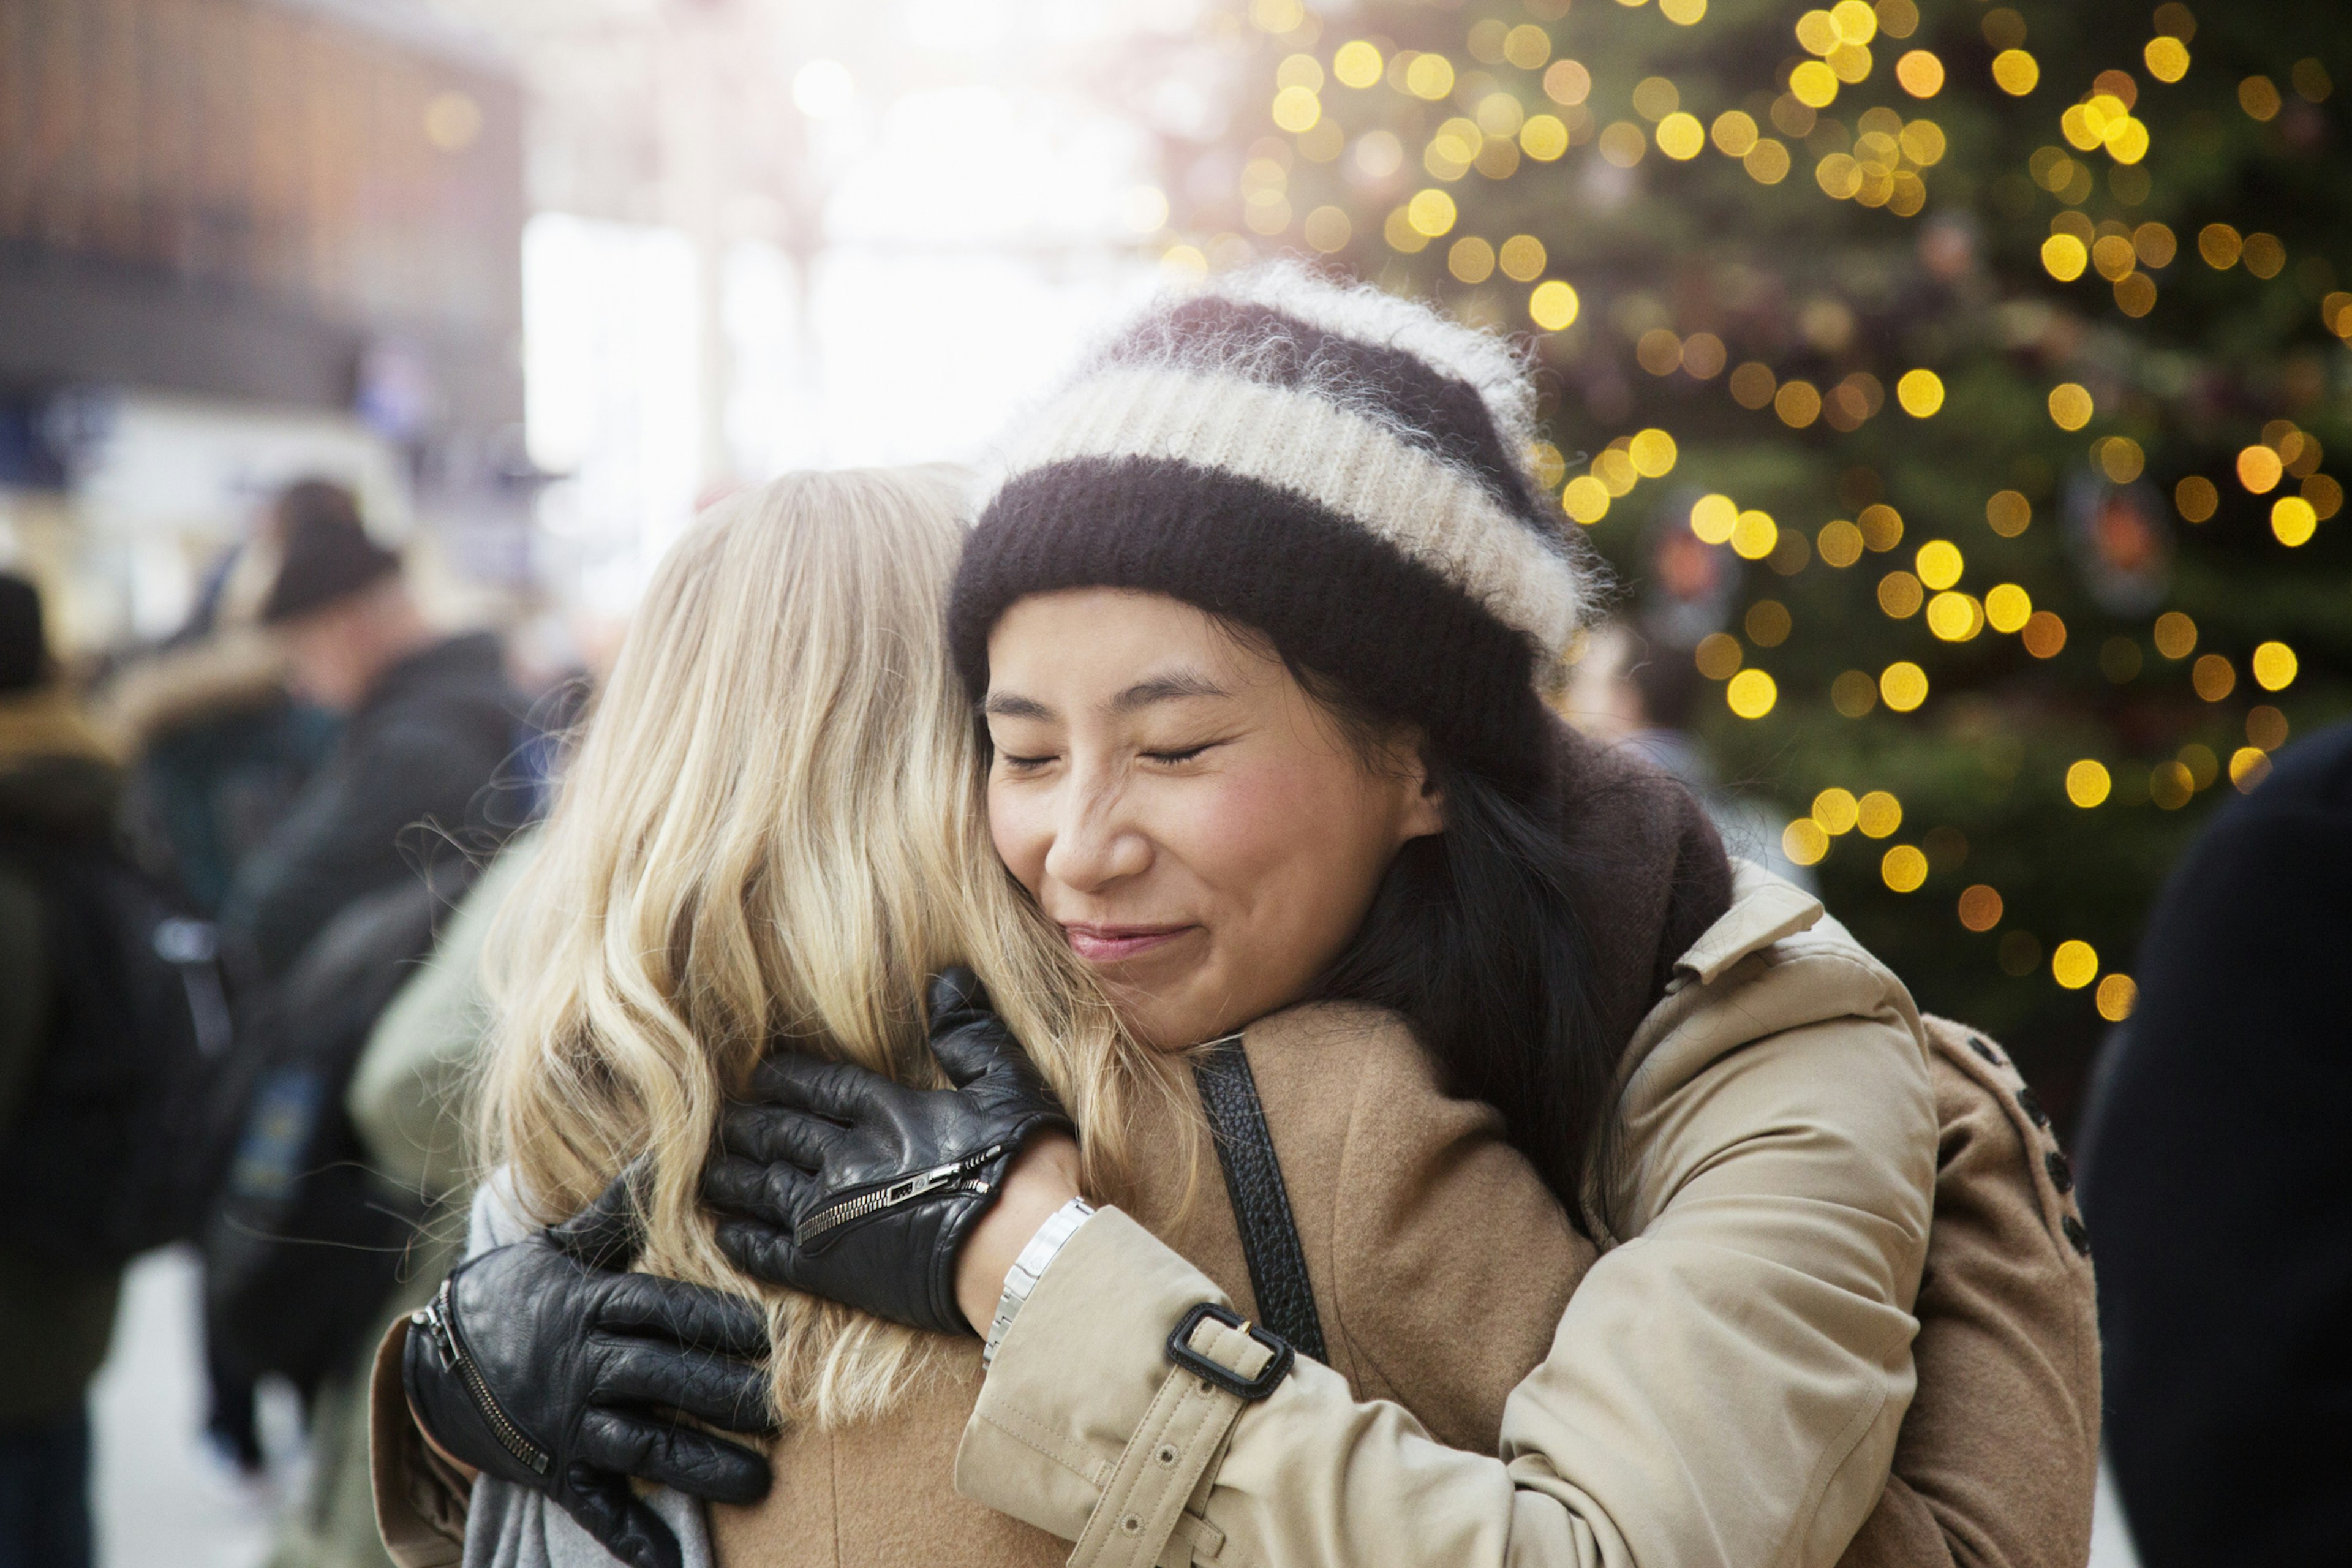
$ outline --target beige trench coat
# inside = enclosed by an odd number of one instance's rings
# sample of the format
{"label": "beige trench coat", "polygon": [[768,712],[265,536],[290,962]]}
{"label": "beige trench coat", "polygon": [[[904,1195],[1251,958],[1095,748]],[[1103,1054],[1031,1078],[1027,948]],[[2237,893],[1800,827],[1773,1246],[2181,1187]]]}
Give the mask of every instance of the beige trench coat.
{"label": "beige trench coat", "polygon": [[[1045,1275],[1003,1341],[956,1458],[959,1492],[1076,1543],[1073,1564],[1582,1565],[1782,1564],[1825,1568],[1837,1562],[1882,1493],[1915,1384],[1911,1346],[1938,1159],[1927,1032],[1905,988],[1804,893],[1749,865],[1738,866],[1732,907],[1690,950],[1627,1051],[1622,1097],[1632,1180],[1612,1245],[1568,1304],[1545,1360],[1508,1397],[1497,1458],[1443,1447],[1397,1405],[1358,1403],[1338,1373],[1306,1362],[1264,1402],[1249,1405],[1171,1366],[1164,1342],[1188,1307],[1221,1294],[1209,1278],[1116,1210],[1083,1226]],[[1249,1376],[1264,1359],[1255,1343],[1206,1323],[1192,1345]]]}

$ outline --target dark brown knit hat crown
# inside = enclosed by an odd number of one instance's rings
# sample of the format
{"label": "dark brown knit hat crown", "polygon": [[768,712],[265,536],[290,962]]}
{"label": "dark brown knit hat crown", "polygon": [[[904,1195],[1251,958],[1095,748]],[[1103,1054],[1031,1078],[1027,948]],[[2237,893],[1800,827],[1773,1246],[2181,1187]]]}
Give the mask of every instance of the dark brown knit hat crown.
{"label": "dark brown knit hat crown", "polygon": [[1063,395],[1017,431],[1002,476],[987,494],[961,563],[949,609],[952,651],[975,696],[986,686],[988,635],[1006,609],[1023,595],[1095,585],[1162,593],[1267,635],[1286,658],[1336,680],[1380,713],[1419,723],[1441,749],[1507,778],[1538,767],[1545,727],[1538,686],[1551,677],[1591,595],[1591,571],[1527,471],[1534,400],[1522,363],[1503,342],[1374,289],[1339,287],[1288,268],[1233,279],[1206,293],[1154,308],[1097,354]]}

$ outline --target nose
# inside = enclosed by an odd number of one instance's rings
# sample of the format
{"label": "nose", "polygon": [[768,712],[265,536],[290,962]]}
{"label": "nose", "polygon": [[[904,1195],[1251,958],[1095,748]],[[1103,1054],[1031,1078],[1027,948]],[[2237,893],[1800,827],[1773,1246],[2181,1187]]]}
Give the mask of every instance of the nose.
{"label": "nose", "polygon": [[1121,781],[1108,770],[1085,770],[1058,792],[1052,827],[1053,840],[1044,863],[1046,878],[1080,893],[1095,894],[1148,869],[1153,858],[1150,840],[1129,817]]}

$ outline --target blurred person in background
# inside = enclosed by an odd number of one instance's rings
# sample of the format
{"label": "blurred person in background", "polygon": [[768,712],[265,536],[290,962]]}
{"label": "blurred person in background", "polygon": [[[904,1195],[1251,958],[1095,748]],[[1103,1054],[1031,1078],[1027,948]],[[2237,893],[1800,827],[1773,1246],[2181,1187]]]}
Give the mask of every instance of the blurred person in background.
{"label": "blurred person in background", "polygon": [[[249,1475],[263,1460],[253,1420],[252,1378],[284,1370],[311,1396],[336,1353],[309,1346],[299,1365],[271,1364],[264,1345],[238,1346],[220,1308],[249,1289],[282,1300],[272,1280],[301,1255],[268,1257],[236,1211],[271,1210],[293,1220],[323,1154],[341,1164],[353,1137],[341,1113],[342,1097],[370,1026],[396,986],[398,969],[429,952],[439,900],[461,890],[471,868],[462,851],[487,852],[498,840],[490,786],[522,739],[524,702],[508,679],[500,640],[489,632],[446,636],[431,625],[410,590],[398,555],[370,538],[354,509],[327,504],[288,513],[276,574],[256,616],[281,648],[294,694],[342,717],[333,752],[238,870],[223,901],[223,935],[261,981],[228,1073],[224,1137],[235,1141],[225,1192],[206,1245],[207,1347],[214,1402],[206,1427],[217,1449]],[[357,1191],[322,1197],[328,1219],[356,1225]],[[322,1270],[337,1260],[313,1247]],[[352,1281],[363,1297],[383,1288]]]}
{"label": "blurred person in background", "polygon": [[2152,918],[2137,968],[2144,991],[2099,1068],[2084,1140],[2084,1205],[2098,1237],[2110,1458],[2140,1558],[2151,1568],[2340,1562],[2352,1501],[2352,1023],[2338,967],[2352,950],[2352,726],[2337,726],[2286,749],[2251,795],[2228,805],[2174,871]]}
{"label": "blurred person in background", "polygon": [[186,624],[159,648],[124,667],[105,690],[101,717],[130,763],[128,816],[145,864],[173,879],[197,910],[215,913],[238,868],[276,826],[331,750],[339,725],[335,713],[289,690],[285,651],[256,624],[289,531],[320,519],[359,520],[358,500],[349,487],[312,477],[290,484],[275,496],[247,537],[237,542],[207,571]]}
{"label": "blurred person in background", "polygon": [[238,872],[224,901],[223,925],[245,941],[266,979],[284,974],[309,940],[345,904],[416,874],[428,840],[408,831],[426,823],[479,847],[488,840],[478,798],[519,742],[524,704],[507,676],[500,640],[488,631],[445,637],[429,623],[405,582],[399,556],[371,539],[355,513],[331,510],[289,519],[278,573],[257,616],[283,647],[294,693],[343,717],[344,729],[325,764]]}
{"label": "blurred person in background", "polygon": [[343,1101],[373,1171],[424,1212],[412,1243],[399,1262],[399,1281],[343,1373],[320,1389],[312,1403],[309,1493],[283,1512],[268,1568],[391,1568],[379,1532],[369,1475],[370,1413],[366,1392],[377,1342],[389,1327],[427,1303],[440,1280],[462,1255],[474,1172],[470,1147],[471,1089],[487,1049],[490,1016],[480,977],[481,953],[498,911],[536,854],[536,834],[526,828],[482,873],[441,933],[429,960],[404,984],[371,1030]]}
{"label": "blurred person in background", "polygon": [[[93,964],[98,957],[59,942],[46,873],[60,861],[112,855],[120,773],[47,658],[40,601],[32,584],[0,573],[0,1151],[7,1151],[29,1120],[52,1108],[39,1099],[44,1069],[57,1044],[62,966]],[[91,1557],[89,1503],[90,1433],[85,1397],[111,1337],[121,1276],[120,1266],[77,1268],[17,1252],[0,1228],[0,1568],[85,1568]]]}

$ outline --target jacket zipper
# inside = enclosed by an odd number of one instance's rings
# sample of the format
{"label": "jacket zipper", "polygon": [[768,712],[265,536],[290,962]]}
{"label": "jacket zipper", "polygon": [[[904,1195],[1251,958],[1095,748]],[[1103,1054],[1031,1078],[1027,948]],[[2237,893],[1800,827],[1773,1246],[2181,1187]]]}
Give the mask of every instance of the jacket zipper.
{"label": "jacket zipper", "polygon": [[457,1338],[451,1309],[451,1280],[446,1279],[430,1305],[413,1315],[412,1325],[430,1331],[445,1368],[455,1371],[468,1390],[478,1408],[504,1447],[536,1474],[545,1476],[551,1466],[549,1456],[530,1441],[499,1405],[473,1360]]}
{"label": "jacket zipper", "polygon": [[1005,1145],[999,1143],[952,1163],[901,1178],[874,1191],[828,1205],[794,1227],[794,1241],[803,1247],[828,1231],[950,1187],[964,1193],[983,1194],[991,1189],[987,1180],[965,1180],[971,1173],[1002,1156]]}

